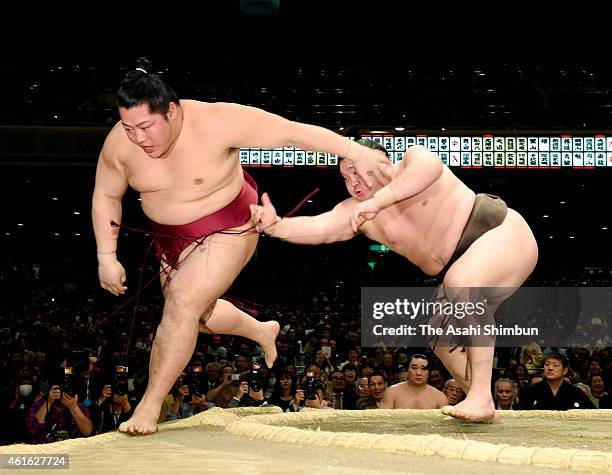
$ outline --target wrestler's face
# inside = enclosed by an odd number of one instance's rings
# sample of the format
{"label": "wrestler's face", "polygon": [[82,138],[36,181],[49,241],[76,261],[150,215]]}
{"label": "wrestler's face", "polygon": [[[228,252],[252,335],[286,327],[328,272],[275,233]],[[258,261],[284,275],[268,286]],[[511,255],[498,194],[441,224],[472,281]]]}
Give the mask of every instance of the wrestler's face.
{"label": "wrestler's face", "polygon": [[408,370],[408,381],[415,385],[423,385],[427,384],[429,372],[427,368],[428,364],[427,360],[419,358],[413,358],[410,363]]}
{"label": "wrestler's face", "polygon": [[346,159],[341,161],[339,166],[341,174],[345,182],[345,185],[350,195],[360,201],[364,201],[372,196],[372,192],[368,190],[368,187],[362,182],[357,174],[356,170],[351,161]]}
{"label": "wrestler's face", "polygon": [[140,148],[151,158],[160,158],[169,150],[174,140],[176,140],[176,122],[178,115],[178,109],[175,103],[171,103],[167,114],[151,113],[148,104],[143,104],[127,109],[119,106],[119,113],[122,124],[129,140]]}

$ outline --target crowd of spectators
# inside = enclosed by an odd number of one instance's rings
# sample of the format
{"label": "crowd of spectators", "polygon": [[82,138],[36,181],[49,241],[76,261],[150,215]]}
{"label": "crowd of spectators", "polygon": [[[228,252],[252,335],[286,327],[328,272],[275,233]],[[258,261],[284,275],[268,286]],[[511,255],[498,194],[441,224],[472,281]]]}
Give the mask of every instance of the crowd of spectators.
{"label": "crowd of spectators", "polygon": [[[91,292],[89,283],[66,283],[37,264],[3,267],[0,280],[6,298],[0,316],[0,443],[45,443],[76,437],[85,437],[113,430],[130,417],[146,388],[151,348],[162,307],[161,295],[155,290],[143,294],[138,307],[128,306],[115,313],[116,304],[101,292]],[[427,348],[362,348],[358,299],[350,294],[348,281],[319,289],[295,289],[295,303],[280,298],[283,289],[278,288],[253,304],[258,319],[279,321],[282,329],[277,339],[278,359],[272,368],[264,367],[261,350],[253,342],[234,336],[200,334],[193,357],[170,391],[160,411],[159,422],[188,417],[213,407],[278,406],[284,411],[365,409],[397,407],[425,407],[419,391],[427,391],[437,402],[457,405],[465,396],[465,392]],[[498,410],[537,409],[612,408],[609,392],[612,372],[611,349],[605,346],[542,346],[535,342],[518,348],[497,348],[491,389]],[[403,398],[403,390],[411,391],[411,398]],[[245,281],[252,279],[247,268]],[[20,289],[9,294],[7,288]],[[46,271],[52,278],[45,280]]]}

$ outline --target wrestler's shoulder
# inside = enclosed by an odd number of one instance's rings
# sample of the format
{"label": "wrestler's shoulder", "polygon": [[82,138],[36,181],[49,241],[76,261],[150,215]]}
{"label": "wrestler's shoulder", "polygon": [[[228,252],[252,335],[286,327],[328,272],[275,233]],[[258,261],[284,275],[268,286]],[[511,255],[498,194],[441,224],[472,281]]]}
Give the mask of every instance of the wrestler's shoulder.
{"label": "wrestler's shoulder", "polygon": [[125,131],[120,120],[112,127],[105,140],[103,147],[103,152],[108,153],[116,153],[123,147],[125,143],[129,142]]}
{"label": "wrestler's shoulder", "polygon": [[351,211],[361,202],[355,198],[351,197],[350,197],[338,203],[334,208],[335,210],[340,211]]}
{"label": "wrestler's shoulder", "polygon": [[102,154],[109,159],[115,158],[119,159],[128,154],[133,147],[126,134],[120,121],[111,129],[106,138],[102,150]]}
{"label": "wrestler's shoulder", "polygon": [[204,114],[217,114],[221,115],[225,113],[230,113],[242,109],[249,108],[249,106],[228,102],[206,102],[194,100],[185,100],[181,99],[180,102],[181,106],[186,110],[188,109],[190,113],[195,115]]}
{"label": "wrestler's shoulder", "polygon": [[205,102],[193,100],[181,100],[180,102],[185,112],[186,122],[191,131],[202,134],[211,134],[218,137],[228,130],[228,127],[235,127],[242,116],[241,112],[249,107],[234,103],[222,102]]}

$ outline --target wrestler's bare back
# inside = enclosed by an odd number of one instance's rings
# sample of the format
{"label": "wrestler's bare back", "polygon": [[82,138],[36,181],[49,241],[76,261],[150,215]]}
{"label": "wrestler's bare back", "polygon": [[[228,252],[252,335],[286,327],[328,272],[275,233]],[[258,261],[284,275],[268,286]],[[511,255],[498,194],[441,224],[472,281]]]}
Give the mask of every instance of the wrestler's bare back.
{"label": "wrestler's bare back", "polygon": [[238,158],[238,150],[230,147],[223,143],[223,127],[231,127],[231,124],[221,124],[217,119],[214,104],[188,100],[180,100],[183,117],[183,121],[179,136],[170,153],[162,158],[150,158],[142,148],[130,142],[120,122],[115,126],[109,135],[105,148],[115,152],[117,159],[125,168],[129,185],[140,193],[143,211],[150,219],[161,224],[176,225],[189,223],[218,210],[230,203],[240,192],[243,182],[243,174]]}
{"label": "wrestler's bare back", "polygon": [[[365,223],[360,229],[366,236],[390,248],[407,259],[429,275],[435,275],[441,271],[454,252],[474,204],[475,193],[459,180],[447,167],[443,167],[443,171],[439,178],[419,194],[381,210],[374,219]],[[399,163],[394,165],[395,173],[399,172]],[[354,203],[351,207],[359,202],[354,198],[350,198]]]}

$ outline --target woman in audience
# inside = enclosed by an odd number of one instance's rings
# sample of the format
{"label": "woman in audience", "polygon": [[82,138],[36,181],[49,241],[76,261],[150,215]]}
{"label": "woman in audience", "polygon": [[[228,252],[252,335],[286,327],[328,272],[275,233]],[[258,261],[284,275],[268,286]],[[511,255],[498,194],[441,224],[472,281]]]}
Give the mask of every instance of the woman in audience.
{"label": "woman in audience", "polygon": [[300,402],[304,400],[303,391],[297,391],[296,377],[286,372],[282,372],[276,383],[270,398],[270,403],[281,408],[285,412],[298,412],[299,410]]}

